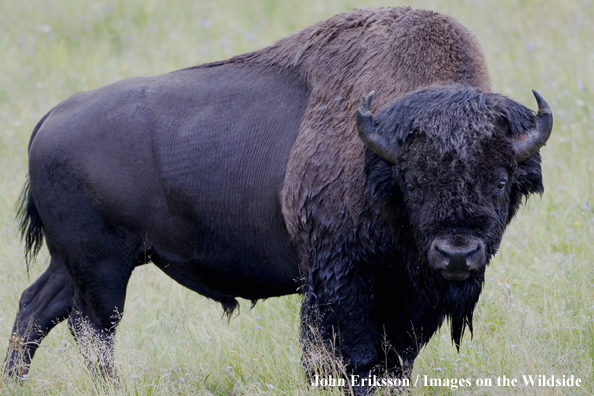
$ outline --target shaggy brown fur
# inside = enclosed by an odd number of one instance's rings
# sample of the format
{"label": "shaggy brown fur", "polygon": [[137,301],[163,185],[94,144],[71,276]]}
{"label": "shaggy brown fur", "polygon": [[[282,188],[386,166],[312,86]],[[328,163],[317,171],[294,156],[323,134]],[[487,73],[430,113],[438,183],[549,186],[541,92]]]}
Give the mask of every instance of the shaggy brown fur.
{"label": "shaggy brown fur", "polygon": [[[291,235],[298,240],[307,235],[306,229],[312,220],[308,208],[313,205],[316,217],[322,215],[330,228],[355,230],[359,225],[360,214],[370,206],[365,194],[364,157],[364,146],[356,131],[354,114],[361,99],[372,90],[376,90],[372,111],[379,110],[405,94],[426,86],[456,83],[477,88],[484,92],[490,92],[491,84],[483,51],[475,35],[452,17],[429,11],[406,8],[383,8],[379,9],[363,9],[342,13],[286,38],[259,52],[238,57],[235,61],[243,60],[292,69],[304,77],[311,87],[311,93],[300,131],[290,156],[282,198],[283,212]],[[320,201],[315,197],[324,190],[324,199]]]}
{"label": "shaggy brown fur", "polygon": [[[254,62],[268,66],[286,68],[299,74],[309,85],[311,92],[298,137],[293,146],[287,170],[282,197],[283,212],[291,235],[296,239],[301,239],[304,229],[311,221],[308,209],[313,200],[317,216],[323,214],[330,227],[338,229],[353,229],[358,226],[360,215],[369,205],[365,198],[364,146],[357,133],[355,125],[355,112],[362,98],[372,90],[376,91],[372,108],[374,113],[403,95],[423,87],[456,83],[477,88],[484,92],[491,92],[491,82],[482,48],[475,35],[452,17],[431,11],[396,7],[395,8],[361,9],[342,13],[313,25],[264,49],[211,64]],[[324,201],[318,202],[315,197],[324,189]]]}
{"label": "shaggy brown fur", "polygon": [[[339,14],[286,38],[267,48],[212,64],[245,63],[290,70],[306,82],[310,93],[299,133],[290,154],[282,196],[282,211],[290,234],[300,252],[300,268],[306,288],[302,319],[306,324],[308,315],[313,315],[313,322],[319,321],[318,313],[329,323],[341,320],[341,314],[367,321],[366,307],[373,306],[373,285],[368,282],[367,263],[380,264],[396,242],[381,212],[383,203],[367,191],[365,168],[365,147],[358,135],[355,124],[355,113],[361,99],[371,91],[376,90],[371,112],[376,113],[398,98],[423,87],[452,85],[472,87],[486,93],[491,91],[491,83],[483,51],[475,35],[452,17],[429,11],[406,8],[358,9]],[[372,368],[367,365],[378,347],[368,334],[382,332],[371,323],[350,329],[343,319],[342,324],[351,342],[358,342],[357,350],[349,350],[350,368],[362,373]],[[342,302],[332,300],[346,294],[358,295],[359,303],[347,308],[348,312],[339,313],[328,307]],[[452,334],[457,344],[469,319],[456,319]],[[405,363],[404,372],[408,371],[418,350],[398,350]],[[427,334],[419,334],[418,345],[423,345],[434,331],[425,328]],[[321,328],[321,337],[328,339],[335,330]],[[339,279],[346,276],[358,279],[351,283]],[[302,337],[309,342],[308,329],[303,329]],[[322,302],[306,301],[312,294]],[[464,312],[472,312],[476,299],[470,305]],[[333,287],[350,288],[336,293]]]}
{"label": "shaggy brown fur", "polygon": [[[376,112],[406,94],[424,87],[454,84],[476,88],[483,92],[490,92],[491,84],[483,51],[475,35],[451,17],[428,11],[405,8],[359,9],[340,14],[284,39],[263,50],[233,58],[230,62],[255,62],[288,69],[300,75],[308,83],[310,94],[298,137],[291,152],[282,193],[282,208],[289,232],[299,247],[304,284],[308,287],[335,287],[343,282],[337,280],[343,276],[367,278],[360,271],[368,271],[359,263],[375,261],[374,252],[391,249],[386,247],[394,243],[380,212],[381,203],[366,191],[365,148],[356,131],[355,114],[360,99],[372,90],[376,90],[372,111]],[[344,330],[353,332],[352,339],[360,339],[360,352],[349,350],[351,368],[366,361],[367,357],[377,345],[368,342],[366,331],[374,332],[369,326],[348,329]],[[356,281],[349,293],[361,295],[360,306],[349,309],[348,315],[366,320],[367,313],[362,310],[374,302],[364,300],[372,286],[364,281]],[[314,323],[319,313],[328,320],[335,314],[339,317],[346,313],[324,312],[323,305],[318,312],[307,312],[308,306],[315,311],[316,301],[305,302],[302,313],[304,324],[308,315],[314,315]],[[404,373],[418,351],[400,352],[405,362]],[[452,334],[458,343],[465,322],[458,320]],[[314,289],[309,292],[332,295],[335,291]],[[306,343],[311,341],[308,329],[303,329],[302,336]],[[335,262],[350,262],[349,266],[334,266]],[[328,338],[327,329],[321,329],[323,338]],[[363,372],[371,367],[357,367]],[[324,297],[323,304],[332,303]]]}

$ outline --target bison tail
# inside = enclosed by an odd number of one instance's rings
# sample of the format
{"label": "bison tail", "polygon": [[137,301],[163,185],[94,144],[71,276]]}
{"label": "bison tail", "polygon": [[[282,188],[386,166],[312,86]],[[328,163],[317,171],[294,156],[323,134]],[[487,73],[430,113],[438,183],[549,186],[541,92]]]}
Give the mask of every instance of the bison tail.
{"label": "bison tail", "polygon": [[44,230],[42,222],[32,197],[30,189],[30,181],[27,179],[21,193],[17,206],[17,216],[16,220],[18,224],[19,231],[21,238],[25,243],[25,258],[27,269],[29,273],[30,264],[34,261],[36,256],[41,248],[43,243],[44,234]]}
{"label": "bison tail", "polygon": [[[30,265],[35,259],[43,244],[44,235],[44,231],[42,222],[32,197],[30,189],[30,180],[27,178],[19,199],[17,203],[17,211],[16,220],[21,238],[25,243],[25,257],[27,272],[29,274]],[[45,114],[36,125],[32,132],[28,147],[29,151],[37,133],[44,122],[53,110],[53,108]]]}

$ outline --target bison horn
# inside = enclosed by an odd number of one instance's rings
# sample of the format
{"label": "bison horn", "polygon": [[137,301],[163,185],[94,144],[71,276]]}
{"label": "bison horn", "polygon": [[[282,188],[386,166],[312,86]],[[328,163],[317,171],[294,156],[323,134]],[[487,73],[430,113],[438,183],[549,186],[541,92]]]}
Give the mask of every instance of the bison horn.
{"label": "bison horn", "polygon": [[535,128],[528,131],[513,140],[513,146],[515,153],[517,162],[520,163],[539,150],[543,146],[545,145],[551,134],[553,123],[553,118],[551,109],[548,104],[540,94],[533,90],[539,109],[535,118]]}
{"label": "bison horn", "polygon": [[387,140],[378,133],[374,119],[370,109],[371,103],[375,92],[372,91],[364,98],[357,111],[356,118],[356,123],[359,135],[365,146],[378,155],[390,162],[395,163],[395,156],[390,149],[390,145]]}

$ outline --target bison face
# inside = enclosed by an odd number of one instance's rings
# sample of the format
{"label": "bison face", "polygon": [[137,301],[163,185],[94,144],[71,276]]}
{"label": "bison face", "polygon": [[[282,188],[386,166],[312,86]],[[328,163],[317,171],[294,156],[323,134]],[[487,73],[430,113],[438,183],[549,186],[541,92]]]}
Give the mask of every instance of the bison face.
{"label": "bison face", "polygon": [[539,106],[539,112],[536,116],[524,106],[500,95],[485,93],[459,86],[426,88],[406,95],[387,107],[374,119],[369,109],[373,93],[364,100],[357,114],[357,127],[362,140],[369,149],[366,162],[369,190],[379,199],[388,203],[390,214],[397,235],[403,226],[407,229],[404,234],[413,236],[420,258],[433,271],[449,281],[462,282],[480,273],[480,280],[486,265],[497,250],[505,228],[515,213],[523,197],[535,192],[543,193],[539,149],[547,141],[552,128],[552,115],[544,99],[535,93]]}
{"label": "bison face", "polygon": [[482,272],[489,259],[497,250],[509,215],[513,186],[518,177],[516,173],[517,167],[510,142],[501,130],[493,130],[490,135],[472,147],[466,147],[466,153],[445,151],[441,147],[437,147],[426,134],[420,132],[410,136],[403,144],[401,155],[391,171],[401,193],[408,223],[414,237],[418,250],[427,261],[431,269],[439,273],[446,279],[452,281],[464,281],[473,274]]}

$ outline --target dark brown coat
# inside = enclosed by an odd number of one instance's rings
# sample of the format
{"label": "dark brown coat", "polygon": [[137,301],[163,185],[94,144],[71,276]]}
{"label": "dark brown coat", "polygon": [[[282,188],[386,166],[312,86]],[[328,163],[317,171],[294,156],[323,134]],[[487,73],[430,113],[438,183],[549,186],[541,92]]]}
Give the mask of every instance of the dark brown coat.
{"label": "dark brown coat", "polygon": [[25,185],[19,218],[29,253],[36,254],[45,236],[51,256],[49,268],[22,296],[10,346],[6,370],[13,375],[25,373],[38,344],[57,322],[68,318],[72,331],[82,337],[85,323],[94,331],[103,374],[113,375],[114,310],[123,311],[127,283],[134,267],[151,261],[179,283],[221,303],[229,315],[237,305],[236,296],[254,300],[298,292],[304,294],[302,335],[307,370],[317,340],[336,350],[351,374],[408,375],[419,350],[449,316],[453,340],[458,345],[466,325],[472,325],[472,314],[482,287],[485,265],[496,252],[504,230],[525,195],[543,192],[538,149],[550,135],[551,111],[538,95],[539,116],[510,99],[492,93],[484,55],[475,36],[450,16],[408,8],[386,8],[349,11],[312,26],[262,50],[160,76],[126,80],[71,97],[52,109],[35,127],[30,144],[30,183]]}

